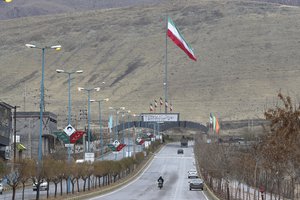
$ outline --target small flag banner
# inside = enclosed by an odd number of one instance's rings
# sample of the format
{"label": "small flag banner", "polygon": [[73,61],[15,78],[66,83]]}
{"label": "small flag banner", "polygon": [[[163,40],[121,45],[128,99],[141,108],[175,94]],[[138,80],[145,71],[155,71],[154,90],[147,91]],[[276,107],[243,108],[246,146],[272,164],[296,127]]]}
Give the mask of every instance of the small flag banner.
{"label": "small flag banner", "polygon": [[160,105],[163,105],[163,100],[160,96]]}
{"label": "small flag banner", "polygon": [[150,112],[152,112],[154,110],[153,107],[152,102],[149,107]]}
{"label": "small flag banner", "polygon": [[210,120],[210,126],[216,134],[219,134],[220,128],[219,120],[218,119],[214,114],[210,113],[209,122]]}
{"label": "small flag banner", "polygon": [[113,151],[121,151],[126,145],[127,144],[122,144],[117,140],[115,140],[112,144],[108,144],[108,147]]}
{"label": "small flag banner", "polygon": [[112,151],[116,151],[116,147],[112,144],[108,144],[108,146]]}
{"label": "small flag banner", "polygon": [[139,136],[136,140],[136,144],[139,145],[141,145],[146,141],[141,138]]}
{"label": "small flag banner", "polygon": [[86,133],[84,131],[80,131],[78,130],[70,136],[70,143],[75,144],[73,143],[77,143],[75,142],[83,137],[82,136]]}
{"label": "small flag banner", "polygon": [[116,149],[117,151],[121,151],[126,145],[127,144],[120,144]]}

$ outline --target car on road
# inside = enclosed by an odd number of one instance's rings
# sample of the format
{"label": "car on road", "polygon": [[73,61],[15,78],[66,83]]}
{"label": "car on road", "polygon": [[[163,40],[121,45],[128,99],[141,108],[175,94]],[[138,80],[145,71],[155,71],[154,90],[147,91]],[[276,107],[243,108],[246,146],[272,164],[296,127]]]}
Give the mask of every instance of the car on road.
{"label": "car on road", "polygon": [[183,154],[184,153],[183,149],[178,149],[177,152],[177,154]]}
{"label": "car on road", "polygon": [[[39,189],[40,187],[40,191],[43,190],[47,191],[48,189],[48,182],[44,180],[40,183]],[[33,183],[32,187],[33,189],[33,191],[37,191],[37,183]]]}
{"label": "car on road", "polygon": [[4,184],[0,183],[0,194],[4,193],[3,192],[3,185]]}
{"label": "car on road", "polygon": [[203,180],[198,178],[197,178],[195,179],[194,179],[190,181],[189,182],[189,188],[190,190],[195,189],[203,190],[204,186]]}
{"label": "car on road", "polygon": [[188,171],[188,178],[190,179],[194,178],[198,178],[198,174],[196,170],[197,169],[192,169]]}

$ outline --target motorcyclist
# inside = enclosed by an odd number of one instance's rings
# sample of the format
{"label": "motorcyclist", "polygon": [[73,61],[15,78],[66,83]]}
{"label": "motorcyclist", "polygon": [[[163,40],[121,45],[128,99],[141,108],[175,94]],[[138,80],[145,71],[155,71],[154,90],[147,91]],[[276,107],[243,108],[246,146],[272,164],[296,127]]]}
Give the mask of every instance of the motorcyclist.
{"label": "motorcyclist", "polygon": [[163,176],[160,176],[157,181],[158,181],[158,184],[160,181],[163,185],[164,181],[165,180],[161,177]]}

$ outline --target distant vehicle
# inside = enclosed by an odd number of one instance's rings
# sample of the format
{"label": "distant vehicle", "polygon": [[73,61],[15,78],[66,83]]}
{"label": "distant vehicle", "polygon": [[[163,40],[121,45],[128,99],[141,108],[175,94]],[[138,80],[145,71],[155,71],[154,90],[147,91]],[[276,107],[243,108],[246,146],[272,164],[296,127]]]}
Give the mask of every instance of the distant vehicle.
{"label": "distant vehicle", "polygon": [[0,192],[1,196],[3,192],[3,185],[4,184],[0,183]]}
{"label": "distant vehicle", "polygon": [[189,188],[190,190],[194,189],[198,189],[203,190],[204,186],[203,180],[202,180],[198,178],[197,178],[195,179],[194,179],[190,181],[189,182]]}
{"label": "distant vehicle", "polygon": [[198,178],[198,174],[196,170],[194,169],[192,169],[188,171],[188,177],[189,179],[193,179]]}
{"label": "distant vehicle", "polygon": [[[40,191],[43,190],[47,191],[48,189],[48,182],[43,180],[42,184],[41,182],[39,187]],[[33,186],[33,191],[37,191],[37,183],[33,183],[32,188]]]}
{"label": "distant vehicle", "polygon": [[188,139],[184,136],[183,135],[180,141],[181,147],[188,147]]}
{"label": "distant vehicle", "polygon": [[184,153],[183,149],[178,149],[177,152],[177,154],[183,154]]}
{"label": "distant vehicle", "polygon": [[86,161],[83,159],[79,159],[74,162],[76,163],[84,163]]}

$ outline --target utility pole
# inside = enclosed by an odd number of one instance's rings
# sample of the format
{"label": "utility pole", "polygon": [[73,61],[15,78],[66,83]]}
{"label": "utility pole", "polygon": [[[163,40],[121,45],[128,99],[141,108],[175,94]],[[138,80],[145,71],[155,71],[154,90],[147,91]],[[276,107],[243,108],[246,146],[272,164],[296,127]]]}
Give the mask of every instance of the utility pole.
{"label": "utility pole", "polygon": [[14,159],[13,160],[15,165],[16,159],[16,148],[17,150],[16,145],[16,118],[17,108],[19,108],[19,106],[14,106],[14,145],[13,143],[14,151]]}

